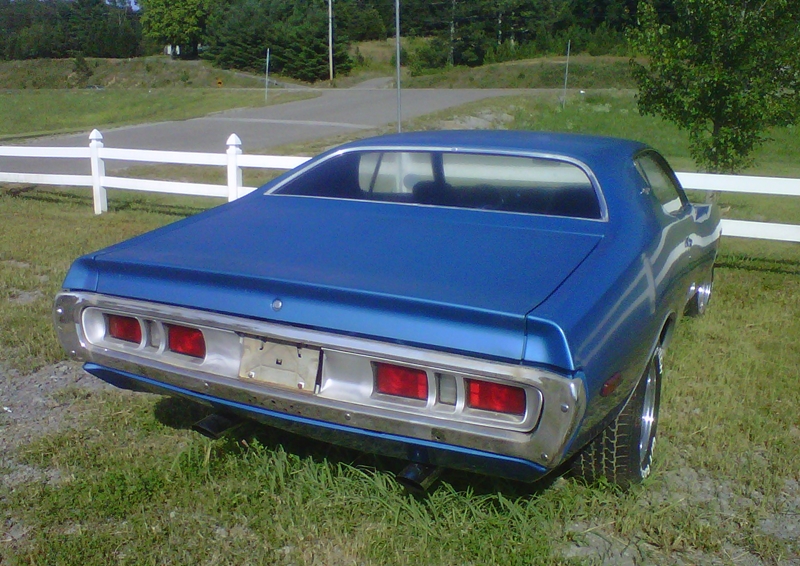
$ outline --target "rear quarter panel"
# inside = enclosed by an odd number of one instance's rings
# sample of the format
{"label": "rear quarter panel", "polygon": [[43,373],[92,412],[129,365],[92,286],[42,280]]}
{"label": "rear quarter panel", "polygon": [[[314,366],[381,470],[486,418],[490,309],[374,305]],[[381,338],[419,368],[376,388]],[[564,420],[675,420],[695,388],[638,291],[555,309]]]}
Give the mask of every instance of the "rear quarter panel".
{"label": "rear quarter panel", "polygon": [[[694,270],[685,240],[696,230],[690,208],[678,218],[662,214],[645,188],[647,184],[630,161],[630,166],[614,171],[601,172],[598,176],[602,180],[609,211],[606,235],[591,255],[548,300],[530,314],[530,318],[539,317],[555,321],[563,330],[572,352],[574,365],[587,387],[587,408],[581,428],[570,449],[573,454],[612,420],[628,398],[658,344],[665,325],[681,316]],[[621,383],[613,394],[603,398],[599,393],[604,383],[615,374],[621,374]]]}

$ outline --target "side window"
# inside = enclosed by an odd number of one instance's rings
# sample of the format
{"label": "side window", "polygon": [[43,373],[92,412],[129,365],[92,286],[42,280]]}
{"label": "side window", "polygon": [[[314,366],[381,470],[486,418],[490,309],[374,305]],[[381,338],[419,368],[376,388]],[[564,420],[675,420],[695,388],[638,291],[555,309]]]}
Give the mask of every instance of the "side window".
{"label": "side window", "polygon": [[431,154],[427,152],[370,152],[361,154],[359,166],[359,185],[361,190],[366,193],[392,193],[411,194],[414,186],[421,181],[430,181],[434,180]]}
{"label": "side window", "polygon": [[652,194],[667,214],[673,215],[681,211],[687,202],[684,192],[675,184],[672,176],[660,158],[653,154],[645,154],[637,157],[636,164],[638,169],[650,187]]}
{"label": "side window", "polygon": [[509,156],[451,153],[443,153],[443,170],[446,181],[454,186],[463,188],[491,184],[528,190],[535,189],[557,189],[561,187],[583,187],[592,190],[592,184],[586,174],[576,165],[551,159]]}
{"label": "side window", "polygon": [[431,194],[431,202],[455,206],[578,218],[601,219],[603,215],[598,195],[587,173],[576,164],[547,158],[510,156],[488,154],[442,153],[443,176],[447,190],[439,190],[439,195]]}

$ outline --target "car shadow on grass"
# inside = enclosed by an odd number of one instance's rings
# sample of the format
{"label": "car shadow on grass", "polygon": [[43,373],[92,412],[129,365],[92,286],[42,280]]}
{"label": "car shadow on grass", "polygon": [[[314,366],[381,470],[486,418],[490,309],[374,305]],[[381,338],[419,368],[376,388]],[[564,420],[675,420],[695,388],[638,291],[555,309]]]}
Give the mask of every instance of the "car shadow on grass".
{"label": "car shadow on grass", "polygon": [[[282,449],[302,459],[309,458],[317,463],[326,463],[335,467],[339,464],[372,471],[397,475],[408,465],[407,461],[368,453],[323,442],[250,420],[244,420],[242,424],[228,432],[218,441],[217,450],[229,454],[242,453],[242,447],[256,443],[268,450]],[[549,488],[563,473],[559,470],[534,483],[527,483],[457,470],[445,469],[439,481],[448,484],[457,493],[469,492],[477,496],[502,494],[507,499],[535,497]],[[163,397],[154,406],[154,416],[163,425],[176,429],[191,429],[193,424],[214,413],[214,409],[199,404],[189,400],[176,397]],[[431,489],[436,490],[438,482]]]}

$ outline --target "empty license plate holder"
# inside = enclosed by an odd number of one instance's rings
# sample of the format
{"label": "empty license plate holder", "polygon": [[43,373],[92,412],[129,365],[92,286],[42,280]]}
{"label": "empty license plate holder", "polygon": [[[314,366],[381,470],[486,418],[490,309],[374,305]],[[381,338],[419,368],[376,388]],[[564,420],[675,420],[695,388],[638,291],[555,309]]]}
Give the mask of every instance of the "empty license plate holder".
{"label": "empty license plate holder", "polygon": [[287,388],[307,393],[314,393],[321,356],[321,350],[293,344],[274,342],[257,338],[243,337],[242,342],[243,346],[239,372],[240,379]]}

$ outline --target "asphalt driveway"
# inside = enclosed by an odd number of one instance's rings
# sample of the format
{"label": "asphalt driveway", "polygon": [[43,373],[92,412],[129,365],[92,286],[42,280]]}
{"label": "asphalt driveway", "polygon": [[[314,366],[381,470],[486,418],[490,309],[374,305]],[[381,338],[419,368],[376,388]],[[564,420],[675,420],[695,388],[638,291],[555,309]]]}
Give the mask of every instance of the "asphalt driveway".
{"label": "asphalt driveway", "polygon": [[[321,95],[316,98],[257,108],[236,109],[188,120],[145,124],[102,130],[106,147],[206,152],[223,152],[226,148],[226,140],[232,132],[239,136],[245,153],[295,142],[305,141],[360,129],[365,130],[396,122],[396,90],[385,87],[387,79],[378,79],[363,83],[353,88],[337,90],[320,89]],[[527,92],[518,89],[403,89],[402,94],[402,116],[404,120],[482,99]],[[12,172],[89,174],[89,164],[81,160],[0,158],[0,170]],[[89,144],[88,131],[84,133],[31,140],[27,145],[40,146],[83,147]],[[109,169],[115,169],[114,164],[109,164]]]}

